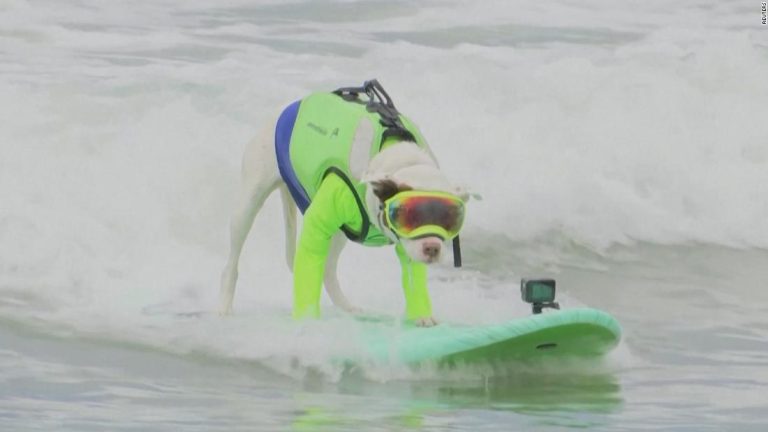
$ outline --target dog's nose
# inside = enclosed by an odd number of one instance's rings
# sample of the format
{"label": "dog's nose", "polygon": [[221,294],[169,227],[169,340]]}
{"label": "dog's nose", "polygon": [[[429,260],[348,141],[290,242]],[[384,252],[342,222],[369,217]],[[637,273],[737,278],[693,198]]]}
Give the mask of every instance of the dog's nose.
{"label": "dog's nose", "polygon": [[437,258],[440,252],[441,246],[440,241],[436,240],[429,240],[424,242],[423,247],[423,254],[427,257],[432,259]]}

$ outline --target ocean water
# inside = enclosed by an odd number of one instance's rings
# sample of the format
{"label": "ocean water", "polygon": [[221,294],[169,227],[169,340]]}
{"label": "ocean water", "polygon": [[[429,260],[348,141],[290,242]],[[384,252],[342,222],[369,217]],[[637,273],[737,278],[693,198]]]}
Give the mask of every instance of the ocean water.
{"label": "ocean water", "polygon": [[[0,1],[0,431],[422,431],[571,430],[768,431],[768,65],[768,27],[760,24],[760,1],[611,2],[603,0],[491,1],[101,1]],[[284,263],[279,199],[271,198],[257,219],[245,249],[233,317],[216,316],[219,276],[227,256],[227,223],[238,187],[240,160],[245,143],[287,104],[312,91],[355,85],[374,77],[381,81],[399,108],[419,124],[449,177],[482,198],[470,201],[463,239],[465,267],[457,271],[447,262],[432,269],[430,284],[436,317],[445,322],[489,323],[529,314],[516,291],[520,276],[555,276],[563,307],[589,306],[612,313],[624,327],[623,343],[602,362],[497,371],[461,370],[448,373],[366,363],[349,370],[331,359],[361,354],[354,323],[323,301],[325,320],[300,326],[289,321],[291,275]],[[370,311],[397,315],[402,309],[397,263],[390,249],[366,249],[352,245],[340,259],[341,282],[352,302]]]}

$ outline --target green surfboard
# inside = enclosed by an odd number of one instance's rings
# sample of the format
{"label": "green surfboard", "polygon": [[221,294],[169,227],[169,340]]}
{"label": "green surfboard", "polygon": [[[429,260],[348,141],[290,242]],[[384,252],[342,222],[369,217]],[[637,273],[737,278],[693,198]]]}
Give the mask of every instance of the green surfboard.
{"label": "green surfboard", "polygon": [[621,329],[618,323],[610,314],[594,309],[582,308],[547,312],[492,325],[460,325],[442,324],[429,328],[411,327],[395,333],[381,325],[371,325],[363,335],[368,354],[377,362],[415,365],[430,363],[449,368],[464,365],[485,364],[502,364],[507,362],[540,360],[546,358],[591,358],[603,356],[617,345],[621,336]]}

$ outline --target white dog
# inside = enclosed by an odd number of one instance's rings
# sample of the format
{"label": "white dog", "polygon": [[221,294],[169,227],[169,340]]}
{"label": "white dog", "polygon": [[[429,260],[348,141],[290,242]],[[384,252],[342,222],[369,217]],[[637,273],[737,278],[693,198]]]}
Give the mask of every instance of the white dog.
{"label": "white dog", "polygon": [[[257,213],[270,193],[279,189],[282,199],[286,225],[286,260],[294,275],[294,316],[299,318],[319,316],[320,285],[324,284],[327,292],[334,305],[350,312],[357,311],[340,290],[336,270],[338,259],[347,238],[368,245],[394,244],[401,264],[407,318],[418,325],[430,326],[435,324],[426,287],[426,264],[437,262],[442,256],[446,241],[456,239],[463,220],[465,193],[448,182],[415,125],[397,112],[383,88],[374,80],[359,88],[345,88],[332,93],[316,93],[292,104],[284,110],[275,125],[249,144],[245,151],[242,168],[243,187],[231,223],[230,255],[222,275],[220,298],[220,314],[231,313],[241,251]],[[305,216],[297,251],[296,244],[296,204]]]}

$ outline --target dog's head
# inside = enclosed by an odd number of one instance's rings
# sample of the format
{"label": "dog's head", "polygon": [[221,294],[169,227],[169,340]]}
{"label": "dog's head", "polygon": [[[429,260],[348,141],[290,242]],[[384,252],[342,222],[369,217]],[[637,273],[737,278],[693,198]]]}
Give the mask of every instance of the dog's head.
{"label": "dog's head", "polygon": [[403,142],[388,147],[373,158],[363,179],[369,186],[366,193],[366,205],[370,220],[381,232],[393,241],[401,243],[410,257],[417,261],[429,264],[439,261],[442,257],[447,239],[440,235],[427,233],[410,238],[398,235],[387,222],[385,204],[389,199],[405,191],[432,193],[437,192],[446,193],[468,201],[468,194],[461,189],[450,184],[440,170],[433,156],[413,143]]}

